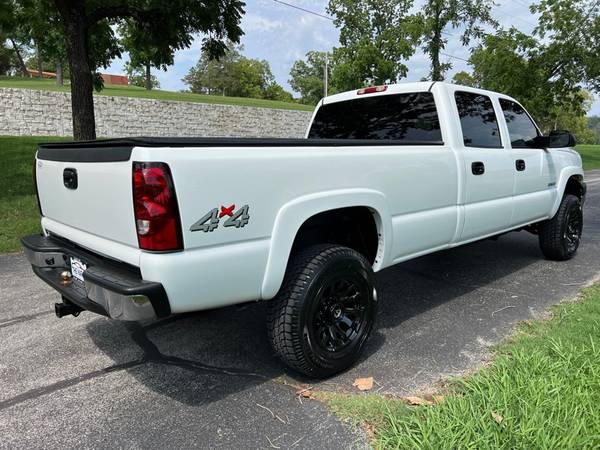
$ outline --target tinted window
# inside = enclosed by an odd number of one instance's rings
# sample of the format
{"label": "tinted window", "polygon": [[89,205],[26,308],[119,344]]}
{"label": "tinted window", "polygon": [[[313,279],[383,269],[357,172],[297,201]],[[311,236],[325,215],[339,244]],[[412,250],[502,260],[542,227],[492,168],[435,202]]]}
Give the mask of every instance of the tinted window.
{"label": "tinted window", "polygon": [[501,148],[501,139],[496,117],[491,99],[487,96],[473,93],[463,92],[456,92],[455,97],[459,113],[463,137],[464,145],[468,147]]}
{"label": "tinted window", "polygon": [[418,143],[440,143],[442,140],[439,120],[433,96],[429,91],[424,93],[397,94],[372,97],[334,103],[322,106],[317,113],[309,134],[309,138],[395,140]]}
{"label": "tinted window", "polygon": [[504,99],[500,99],[500,103],[506,122],[511,142],[512,148],[520,148],[535,147],[536,145],[534,141],[538,136],[538,130],[525,110],[515,102]]}

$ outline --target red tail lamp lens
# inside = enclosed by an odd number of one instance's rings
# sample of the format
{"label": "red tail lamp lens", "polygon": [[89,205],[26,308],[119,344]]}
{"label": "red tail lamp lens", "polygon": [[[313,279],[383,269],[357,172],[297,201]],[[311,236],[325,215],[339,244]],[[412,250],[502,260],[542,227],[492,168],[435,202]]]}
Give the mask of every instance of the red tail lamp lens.
{"label": "red tail lamp lens", "polygon": [[184,249],[177,201],[170,170],[167,164],[163,163],[133,162],[133,193],[134,209],[139,246],[142,250],[157,251],[175,251]]}

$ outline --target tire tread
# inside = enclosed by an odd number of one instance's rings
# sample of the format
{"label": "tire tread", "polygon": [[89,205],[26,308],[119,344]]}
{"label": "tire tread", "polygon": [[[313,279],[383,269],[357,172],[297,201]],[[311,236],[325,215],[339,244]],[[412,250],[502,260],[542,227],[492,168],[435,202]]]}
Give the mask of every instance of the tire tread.
{"label": "tire tread", "polygon": [[575,253],[571,254],[567,253],[564,246],[563,237],[563,225],[566,220],[569,210],[574,202],[580,202],[579,198],[570,194],[566,194],[562,200],[558,210],[553,218],[541,224],[539,228],[539,242],[542,252],[547,259],[558,261],[564,261],[572,258]]}
{"label": "tire tread", "polygon": [[321,267],[325,265],[330,258],[340,255],[345,256],[349,255],[367,261],[361,254],[349,248],[335,245],[322,244],[309,247],[300,251],[291,257],[286,272],[282,286],[275,298],[269,302],[267,310],[267,328],[268,336],[273,348],[283,362],[299,372],[309,376],[315,376],[315,367],[308,361],[303,351],[302,338],[302,331],[296,328],[304,301],[304,295]]}

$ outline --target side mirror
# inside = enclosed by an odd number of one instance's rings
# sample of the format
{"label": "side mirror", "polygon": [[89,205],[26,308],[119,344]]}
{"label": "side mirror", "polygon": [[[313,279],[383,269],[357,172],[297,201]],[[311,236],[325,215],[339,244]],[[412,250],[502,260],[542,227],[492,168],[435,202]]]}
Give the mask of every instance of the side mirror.
{"label": "side mirror", "polygon": [[548,137],[548,148],[555,148],[574,147],[576,144],[576,140],[574,136],[570,132],[566,131],[562,131],[556,130],[557,131],[552,131]]}

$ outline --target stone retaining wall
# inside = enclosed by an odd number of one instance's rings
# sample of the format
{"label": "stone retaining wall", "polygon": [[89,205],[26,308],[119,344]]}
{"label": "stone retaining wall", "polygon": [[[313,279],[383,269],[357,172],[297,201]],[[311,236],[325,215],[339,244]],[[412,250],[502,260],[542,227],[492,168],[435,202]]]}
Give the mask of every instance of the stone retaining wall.
{"label": "stone retaining wall", "polygon": [[[163,137],[303,137],[311,117],[312,112],[251,107],[184,102],[108,96],[94,96],[97,132],[98,137],[154,136]],[[0,88],[0,135],[65,136],[72,136],[71,102],[69,93],[22,89]]]}

